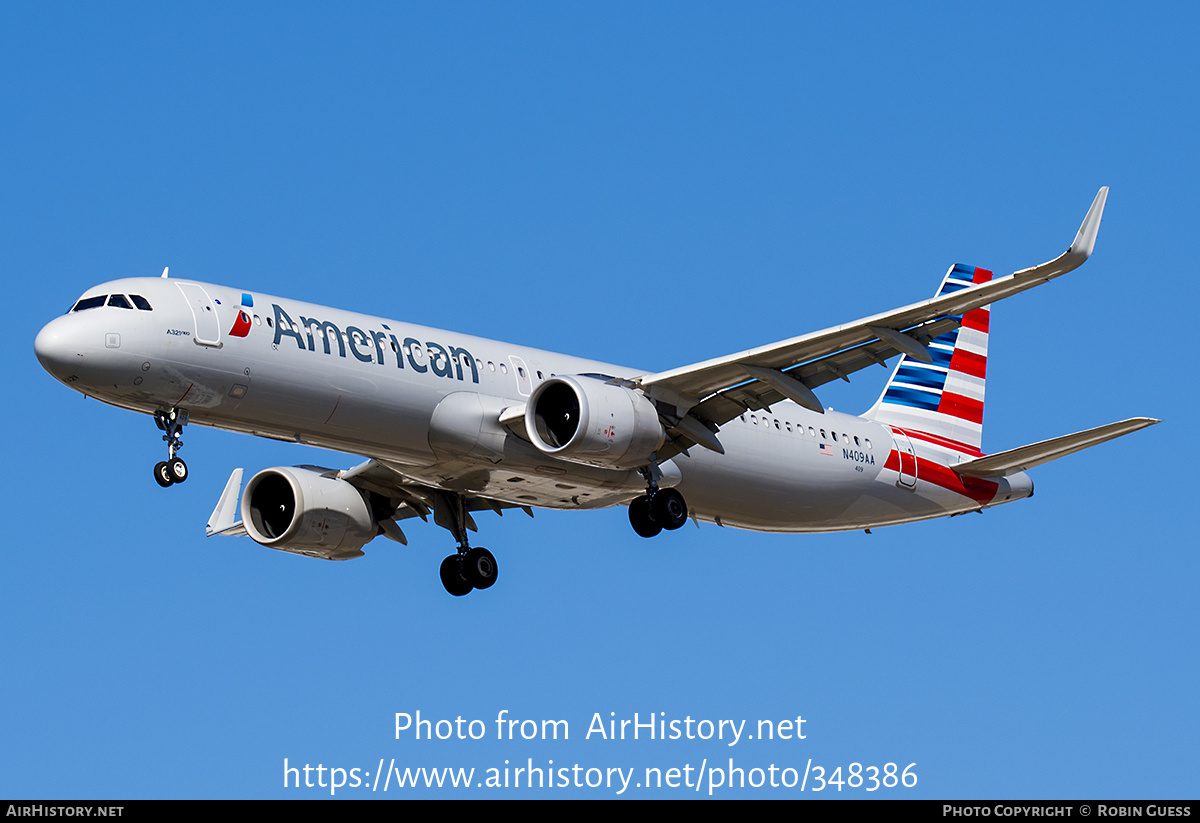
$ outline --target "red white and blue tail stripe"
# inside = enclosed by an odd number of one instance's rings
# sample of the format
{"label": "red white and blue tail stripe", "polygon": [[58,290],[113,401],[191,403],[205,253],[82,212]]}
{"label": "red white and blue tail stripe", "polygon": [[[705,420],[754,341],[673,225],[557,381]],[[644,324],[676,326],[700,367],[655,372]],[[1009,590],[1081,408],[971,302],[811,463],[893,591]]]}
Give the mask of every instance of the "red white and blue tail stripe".
{"label": "red white and blue tail stripe", "polygon": [[[961,327],[936,338],[927,346],[933,362],[927,363],[903,354],[880,398],[864,416],[908,431],[928,435],[931,440],[966,453],[979,455],[982,444],[982,430],[990,307],[985,306],[968,312],[960,318]],[[956,263],[948,271],[936,295],[940,296],[992,280],[992,271]]]}

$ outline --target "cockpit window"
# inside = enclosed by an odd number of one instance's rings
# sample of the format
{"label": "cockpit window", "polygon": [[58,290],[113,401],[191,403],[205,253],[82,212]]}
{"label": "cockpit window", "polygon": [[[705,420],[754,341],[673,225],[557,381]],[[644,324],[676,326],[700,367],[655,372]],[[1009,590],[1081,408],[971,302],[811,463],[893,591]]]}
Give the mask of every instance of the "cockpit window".
{"label": "cockpit window", "polygon": [[108,299],[107,306],[116,307],[132,310],[132,306],[124,295],[114,294]]}
{"label": "cockpit window", "polygon": [[137,309],[145,311],[151,311],[152,308],[148,301],[143,297],[135,294],[130,294],[130,298]]}
{"label": "cockpit window", "polygon": [[98,296],[81,299],[72,310],[76,312],[99,307],[104,305],[107,295]]}

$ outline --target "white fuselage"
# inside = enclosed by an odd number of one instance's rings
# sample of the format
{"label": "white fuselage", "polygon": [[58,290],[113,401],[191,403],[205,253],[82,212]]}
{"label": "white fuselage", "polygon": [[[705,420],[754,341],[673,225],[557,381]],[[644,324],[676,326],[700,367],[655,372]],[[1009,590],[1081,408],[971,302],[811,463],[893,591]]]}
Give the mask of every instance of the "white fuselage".
{"label": "white fuselage", "polygon": [[[48,323],[38,336],[35,350],[46,369],[68,386],[109,403],[144,413],[185,407],[193,423],[369,456],[421,484],[519,505],[569,509],[624,504],[644,490],[646,482],[637,470],[607,469],[566,461],[545,453],[498,422],[503,412],[524,405],[538,384],[554,375],[596,375],[633,380],[646,372],[525,347],[219,286],[165,278],[136,278],[110,282],[88,290],[84,296],[139,295],[151,309],[105,305],[73,311]],[[971,456],[912,435],[912,455],[900,461],[905,437],[882,423],[830,411],[820,414],[783,400],[764,411],[750,411],[720,428],[722,455],[697,446],[663,464],[663,486],[677,486],[695,517],[724,525],[767,531],[805,532],[864,528],[970,511],[1028,496],[1033,487],[1024,473],[992,481],[963,481],[946,467]]]}

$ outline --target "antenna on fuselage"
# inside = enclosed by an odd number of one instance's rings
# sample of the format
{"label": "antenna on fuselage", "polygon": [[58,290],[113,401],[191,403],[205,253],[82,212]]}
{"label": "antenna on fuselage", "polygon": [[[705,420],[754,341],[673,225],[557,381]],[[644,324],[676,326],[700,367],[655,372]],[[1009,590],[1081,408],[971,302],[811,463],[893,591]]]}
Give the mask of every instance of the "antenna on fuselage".
{"label": "antenna on fuselage", "polygon": [[163,279],[168,278],[169,267],[164,267],[164,269],[161,276]]}

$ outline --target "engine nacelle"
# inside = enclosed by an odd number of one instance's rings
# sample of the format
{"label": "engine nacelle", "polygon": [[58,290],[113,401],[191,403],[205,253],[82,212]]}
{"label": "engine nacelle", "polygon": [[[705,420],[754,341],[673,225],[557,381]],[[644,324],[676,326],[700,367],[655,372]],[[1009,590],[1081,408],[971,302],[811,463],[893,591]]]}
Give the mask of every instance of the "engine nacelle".
{"label": "engine nacelle", "polygon": [[296,467],[276,467],[260,471],[248,483],[241,499],[241,521],[251,538],[266,547],[312,556],[341,560],[361,556],[361,548],[378,534],[378,527],[363,493],[348,482],[308,469]]}
{"label": "engine nacelle", "polygon": [[643,466],[665,440],[665,432],[653,403],[641,393],[586,376],[555,376],[539,385],[526,405],[525,426],[531,441],[541,452],[572,462],[609,468],[628,469]]}

